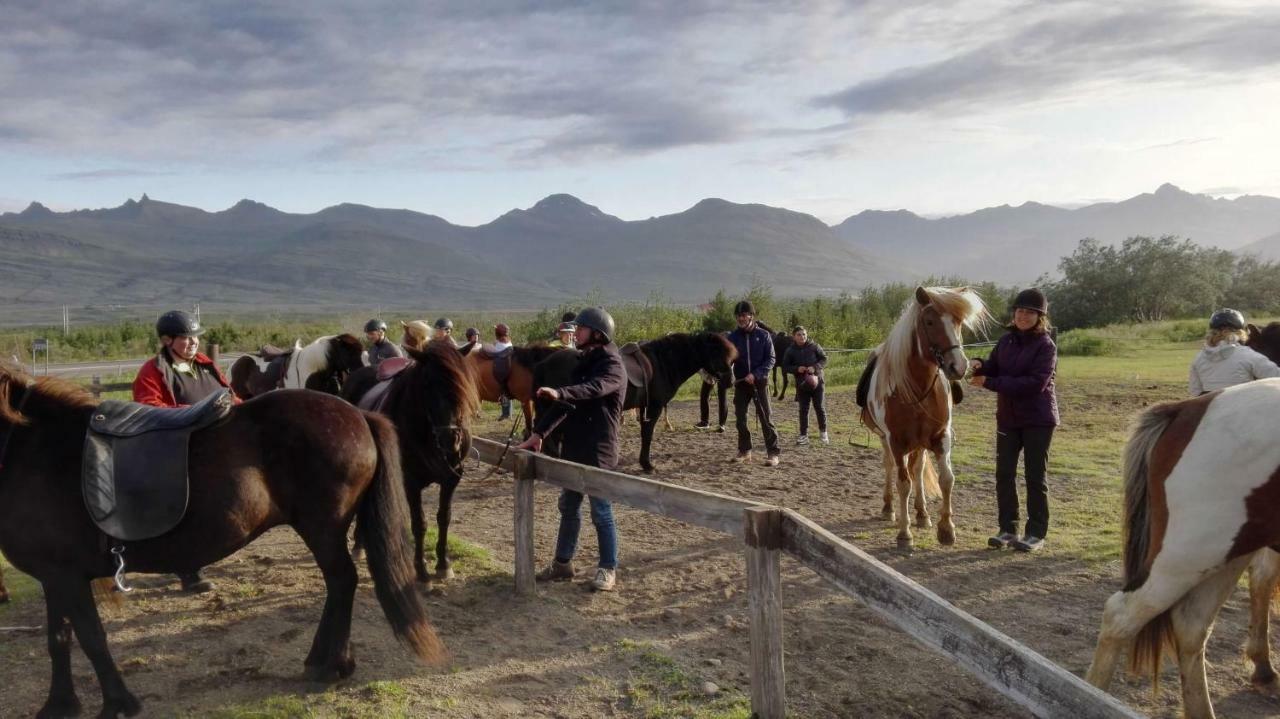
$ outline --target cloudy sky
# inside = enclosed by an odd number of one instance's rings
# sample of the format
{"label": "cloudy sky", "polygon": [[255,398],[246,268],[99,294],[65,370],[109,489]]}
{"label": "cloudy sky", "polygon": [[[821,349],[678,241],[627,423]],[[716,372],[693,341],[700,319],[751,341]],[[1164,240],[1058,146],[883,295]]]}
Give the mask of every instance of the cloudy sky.
{"label": "cloudy sky", "polygon": [[0,0],[0,210],[17,210],[36,199],[55,209],[114,206],[140,194],[218,211],[247,196],[287,211],[310,212],[341,201],[409,208],[476,225],[555,192],[568,192],[627,220],[678,212],[707,196],[788,207],[834,222],[864,209],[908,208],[931,216],[1029,200],[1065,205],[1129,197],[1169,181],[1194,192],[1280,194],[1280,8],[1273,2],[981,2],[721,0],[545,2],[471,0],[459,3],[278,1],[269,3]]}

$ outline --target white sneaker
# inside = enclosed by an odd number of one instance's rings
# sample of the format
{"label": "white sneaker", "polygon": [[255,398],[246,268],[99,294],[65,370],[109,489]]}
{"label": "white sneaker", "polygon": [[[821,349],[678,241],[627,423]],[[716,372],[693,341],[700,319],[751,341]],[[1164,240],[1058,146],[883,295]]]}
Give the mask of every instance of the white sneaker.
{"label": "white sneaker", "polygon": [[822,444],[826,445],[830,445],[830,440],[828,432],[824,431],[821,434],[821,440]]}
{"label": "white sneaker", "polygon": [[796,440],[796,446],[805,446],[809,444],[808,436],[804,435],[799,435]]}
{"label": "white sneaker", "polygon": [[593,591],[613,591],[616,583],[616,569],[597,568],[595,576],[590,585]]}

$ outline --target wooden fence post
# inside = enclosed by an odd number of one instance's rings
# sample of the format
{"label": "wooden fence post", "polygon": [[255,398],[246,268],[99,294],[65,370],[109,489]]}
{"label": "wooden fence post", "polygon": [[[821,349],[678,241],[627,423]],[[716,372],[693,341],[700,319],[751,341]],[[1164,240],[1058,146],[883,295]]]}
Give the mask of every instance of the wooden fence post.
{"label": "wooden fence post", "polygon": [[536,467],[533,455],[526,453],[518,453],[514,458],[514,530],[515,550],[514,555],[516,594],[523,596],[534,596],[536,592],[534,540],[534,526]]}
{"label": "wooden fence post", "polygon": [[780,577],[781,533],[782,513],[777,508],[752,508],[744,510],[744,535],[747,570],[750,623],[750,672],[753,716],[763,719],[782,719],[785,715],[785,683],[783,647],[783,620]]}
{"label": "wooden fence post", "polygon": [[216,343],[208,345],[208,351],[207,355],[216,366],[219,363],[220,357],[220,345]]}
{"label": "wooden fence post", "polygon": [[91,392],[95,398],[100,398],[102,391],[101,375],[93,375],[90,387]]}

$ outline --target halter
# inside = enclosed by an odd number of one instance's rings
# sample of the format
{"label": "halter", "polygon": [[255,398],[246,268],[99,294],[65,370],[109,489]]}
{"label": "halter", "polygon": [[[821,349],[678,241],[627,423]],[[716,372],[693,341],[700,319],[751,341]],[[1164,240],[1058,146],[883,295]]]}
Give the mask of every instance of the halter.
{"label": "halter", "polygon": [[[4,466],[3,462],[10,442],[17,424],[10,423],[4,432],[3,437],[0,441],[0,471],[2,471]],[[18,402],[13,408],[17,414],[21,414],[29,397],[33,394],[34,381],[28,379],[23,385],[24,392]]]}

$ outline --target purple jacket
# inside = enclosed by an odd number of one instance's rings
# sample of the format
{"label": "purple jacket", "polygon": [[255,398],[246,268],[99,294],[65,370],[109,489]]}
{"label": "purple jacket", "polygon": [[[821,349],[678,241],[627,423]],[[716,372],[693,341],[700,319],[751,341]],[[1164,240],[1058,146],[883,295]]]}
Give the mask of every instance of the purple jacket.
{"label": "purple jacket", "polygon": [[985,388],[997,393],[997,429],[1020,429],[1030,427],[1056,427],[1060,422],[1055,392],[1056,346],[1047,333],[1028,333],[1012,330],[1002,336],[989,356],[973,374],[986,377]]}
{"label": "purple jacket", "polygon": [[755,375],[761,383],[766,380],[776,361],[772,335],[757,323],[752,331],[746,333],[736,327],[727,337],[736,347],[739,356],[733,365],[733,375],[735,381],[744,379],[749,374]]}

